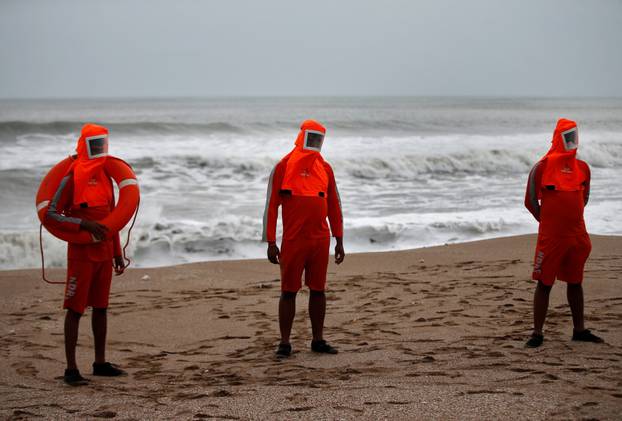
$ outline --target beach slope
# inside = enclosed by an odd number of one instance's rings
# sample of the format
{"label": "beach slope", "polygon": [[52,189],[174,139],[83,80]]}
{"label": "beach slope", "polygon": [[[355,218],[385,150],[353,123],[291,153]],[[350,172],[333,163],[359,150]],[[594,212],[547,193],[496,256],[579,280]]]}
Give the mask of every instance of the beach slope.
{"label": "beach slope", "polygon": [[[309,351],[310,331],[306,308],[307,291],[300,293],[292,341],[295,353],[289,360],[279,361],[272,356],[278,341],[277,304],[279,293],[278,268],[263,260],[210,262],[152,269],[133,269],[113,280],[109,324],[108,359],[124,367],[130,375],[119,379],[94,378],[89,371],[93,353],[88,312],[82,323],[78,352],[80,369],[92,380],[89,387],[71,388],[58,379],[64,370],[62,286],[43,284],[38,270],[0,271],[0,417],[15,419],[43,418],[64,419],[106,418],[123,419],[465,419],[619,419],[622,407],[622,237],[592,235],[593,251],[586,267],[585,296],[586,326],[605,338],[606,344],[571,343],[572,324],[563,283],[557,283],[552,292],[543,346],[535,351],[523,348],[532,326],[531,302],[534,285],[530,278],[535,236],[529,235],[395,252],[348,255],[341,266],[330,265],[326,338],[341,350],[337,356],[316,355]],[[49,277],[63,279],[64,270],[49,270]]]}

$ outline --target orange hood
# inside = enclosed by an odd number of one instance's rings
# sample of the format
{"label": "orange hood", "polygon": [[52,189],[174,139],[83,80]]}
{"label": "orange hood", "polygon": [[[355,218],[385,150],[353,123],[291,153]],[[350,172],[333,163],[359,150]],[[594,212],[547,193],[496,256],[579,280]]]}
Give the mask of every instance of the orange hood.
{"label": "orange hood", "polygon": [[295,148],[283,159],[287,159],[287,164],[281,189],[291,190],[292,195],[303,196],[313,196],[317,197],[322,192],[326,195],[328,184],[328,177],[324,165],[324,161],[319,151],[310,149],[305,147],[305,140],[309,134],[318,134],[325,135],[326,130],[319,122],[312,120],[307,120],[302,123],[295,144]]}
{"label": "orange hood", "polygon": [[551,185],[555,186],[555,190],[564,191],[575,191],[584,189],[583,183],[586,179],[586,174],[583,173],[577,163],[576,155],[578,146],[578,134],[576,122],[562,118],[557,123],[553,136],[551,147],[545,156],[541,158],[540,162],[546,163],[544,172],[542,178],[542,185],[545,186]]}
{"label": "orange hood", "polygon": [[77,158],[69,169],[69,172],[73,171],[74,185],[73,206],[85,206],[92,207],[108,205],[113,193],[111,182],[104,169],[108,153],[108,129],[102,126],[91,124],[85,124],[82,129],[81,134],[76,147]]}

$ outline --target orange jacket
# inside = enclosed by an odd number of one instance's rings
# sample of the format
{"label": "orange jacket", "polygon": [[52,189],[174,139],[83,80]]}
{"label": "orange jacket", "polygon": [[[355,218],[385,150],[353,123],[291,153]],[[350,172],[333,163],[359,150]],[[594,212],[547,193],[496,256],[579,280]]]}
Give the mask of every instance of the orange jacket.
{"label": "orange jacket", "polygon": [[[83,128],[76,147],[77,157],[60,183],[58,189],[49,204],[46,223],[59,229],[79,231],[82,219],[99,221],[108,216],[114,207],[114,196],[111,178],[103,171],[107,156],[108,130],[104,127],[92,124],[85,124]],[[120,238],[117,232],[113,239],[89,244],[80,244],[68,243],[68,258],[93,261],[99,261],[112,260],[113,256],[121,256]],[[98,143],[90,144],[91,140]]]}
{"label": "orange jacket", "polygon": [[304,145],[305,137],[308,132],[325,134],[325,128],[320,124],[312,120],[306,120],[302,125],[296,141],[295,148],[277,164],[270,175],[264,217],[263,241],[276,242],[276,230],[278,215],[278,209],[282,204],[283,228],[283,240],[330,237],[330,233],[326,219],[328,217],[333,237],[343,237],[343,223],[340,199],[332,168],[329,164],[324,161],[319,151],[305,149]]}
{"label": "orange jacket", "polygon": [[326,192],[329,180],[324,164],[325,163],[319,151],[311,149],[305,148],[305,140],[309,133],[325,135],[326,130],[321,124],[313,120],[306,120],[302,124],[296,140],[294,149],[285,157],[286,161],[286,167],[281,188],[286,190],[290,190],[294,196],[317,196],[319,192]]}
{"label": "orange jacket", "polygon": [[[112,193],[112,189],[109,177],[104,172],[108,149],[107,145],[108,139],[108,131],[105,127],[92,124],[85,124],[82,129],[81,135],[76,146],[77,158],[67,172],[73,172],[74,185],[73,204],[77,206],[86,204],[87,207],[105,206],[108,202],[108,198]],[[103,150],[94,151],[91,147],[90,142],[104,140],[99,143],[104,145]]]}
{"label": "orange jacket", "polygon": [[[586,180],[587,174],[583,171],[583,167],[578,165],[576,155],[578,144],[578,134],[576,122],[565,119],[560,119],[557,124],[554,133],[551,147],[545,156],[541,158],[540,162],[546,163],[542,175],[543,183],[548,186],[554,186],[555,191],[570,191],[583,190],[583,184]],[[575,148],[570,150],[565,146],[563,134],[571,134]]]}
{"label": "orange jacket", "polygon": [[[49,206],[46,223],[59,229],[79,231],[81,219],[99,221],[108,216],[114,207],[114,197],[112,191],[112,182],[109,177],[107,182],[110,186],[110,195],[102,198],[107,201],[105,205],[93,207],[81,207],[73,204],[74,190],[73,172],[63,178]],[[118,233],[109,240],[88,244],[82,244],[68,243],[68,259],[75,259],[93,261],[101,261],[112,260],[113,256],[122,256],[119,234]]]}
{"label": "orange jacket", "polygon": [[569,151],[564,147],[562,133],[577,127],[575,123],[569,120],[561,119],[557,125],[550,150],[532,169],[529,175],[525,197],[525,206],[539,222],[539,236],[559,238],[578,235],[587,233],[583,215],[585,206],[588,202],[590,190],[590,170],[588,164],[583,161],[576,159],[576,149]]}

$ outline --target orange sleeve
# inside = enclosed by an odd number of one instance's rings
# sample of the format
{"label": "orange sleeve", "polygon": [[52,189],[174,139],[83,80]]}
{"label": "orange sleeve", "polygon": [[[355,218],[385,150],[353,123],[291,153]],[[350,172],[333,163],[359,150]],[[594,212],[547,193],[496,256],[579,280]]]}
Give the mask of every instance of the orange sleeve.
{"label": "orange sleeve", "polygon": [[327,197],[328,213],[328,217],[332,234],[335,237],[343,238],[343,217],[341,205],[341,201],[339,193],[332,168],[326,163],[326,169],[329,176],[329,181]]}
{"label": "orange sleeve", "polygon": [[534,166],[530,172],[528,179],[525,196],[525,206],[538,222],[540,221],[540,206],[538,194],[540,188],[542,176],[542,166],[541,162],[537,162]]}
{"label": "orange sleeve", "polygon": [[270,175],[267,189],[266,202],[263,219],[263,228],[262,241],[270,243],[272,242],[276,242],[276,231],[278,215],[278,209],[281,203],[280,191],[284,175],[285,166],[282,160],[275,166]]}

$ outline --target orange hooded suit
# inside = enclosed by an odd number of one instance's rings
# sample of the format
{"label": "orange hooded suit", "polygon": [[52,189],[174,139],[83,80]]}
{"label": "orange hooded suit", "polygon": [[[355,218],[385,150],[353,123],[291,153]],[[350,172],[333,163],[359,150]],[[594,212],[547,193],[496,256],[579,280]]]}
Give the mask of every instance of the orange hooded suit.
{"label": "orange hooded suit", "polygon": [[538,238],[534,262],[533,279],[541,281],[546,285],[552,285],[556,279],[571,283],[582,283],[584,265],[591,250],[591,245],[583,217],[584,207],[588,202],[590,186],[590,170],[588,164],[576,158],[576,154],[579,142],[576,122],[560,118],[554,132],[551,147],[545,156],[534,166],[529,175],[524,204],[539,222]]}
{"label": "orange hooded suit", "polygon": [[[93,124],[85,124],[82,129],[76,148],[77,156],[66,175],[62,180],[48,208],[47,223],[61,229],[79,231],[82,219],[99,221],[109,215],[115,205],[112,181],[105,171],[104,166],[108,152],[108,130],[104,127]],[[69,308],[79,313],[83,313],[87,305],[97,308],[107,308],[112,274],[112,257],[122,255],[118,232],[112,239],[86,244],[68,243],[68,258],[67,279],[64,308]]]}
{"label": "orange hooded suit", "polygon": [[308,120],[303,122],[296,140],[294,149],[277,164],[270,175],[264,217],[263,241],[271,243],[276,241],[276,230],[278,215],[278,209],[282,204],[283,234],[280,259],[282,290],[294,292],[300,290],[302,273],[305,272],[305,282],[312,290],[323,291],[325,287],[330,241],[330,233],[326,218],[330,223],[330,229],[334,237],[343,237],[343,229],[341,204],[332,168],[322,157],[320,153],[321,147],[326,130],[319,122]]}

